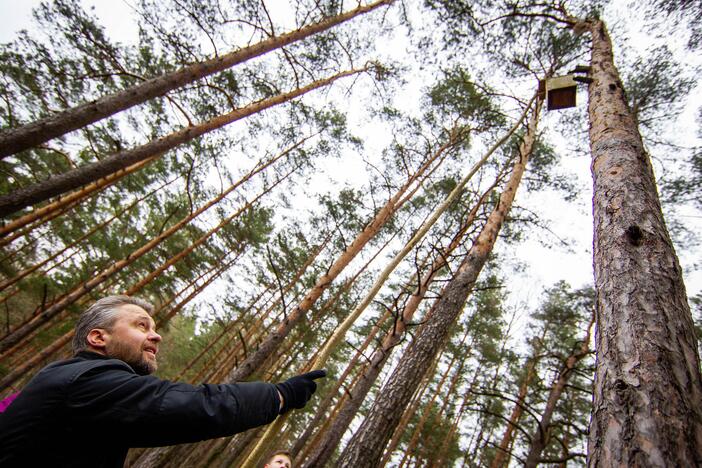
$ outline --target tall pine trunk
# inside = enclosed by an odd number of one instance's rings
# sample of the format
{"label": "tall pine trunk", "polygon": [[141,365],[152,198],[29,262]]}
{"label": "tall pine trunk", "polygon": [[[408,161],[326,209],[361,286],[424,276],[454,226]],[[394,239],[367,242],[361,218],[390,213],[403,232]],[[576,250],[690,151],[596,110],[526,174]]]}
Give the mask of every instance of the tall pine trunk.
{"label": "tall pine trunk", "polygon": [[448,247],[442,250],[442,254],[434,261],[419,282],[418,287],[408,299],[401,313],[380,342],[380,346],[375,350],[368,361],[361,369],[361,377],[352,387],[349,393],[351,397],[344,404],[329,430],[325,433],[317,447],[305,462],[304,466],[311,467],[324,465],[332,455],[346,430],[358,411],[362,403],[381,373],[385,364],[391,356],[396,346],[404,339],[407,326],[413,321],[414,315],[438,273],[447,266],[447,259],[453,255],[455,249],[462,245],[466,231],[472,225],[478,210],[494,187],[492,185],[480,198],[473,207],[466,220],[459,228]]}
{"label": "tall pine trunk", "polygon": [[534,116],[530,121],[528,134],[530,138],[522,146],[511,176],[495,208],[453,278],[442,291],[440,299],[436,302],[429,318],[420,330],[417,336],[404,354],[388,382],[380,392],[368,416],[357,431],[340,457],[338,466],[375,467],[381,459],[384,447],[392,434],[413,391],[445,342],[472,289],[493,247],[500,229],[511,206],[535,138],[536,118],[542,101],[537,100]]}
{"label": "tall pine trunk", "polygon": [[139,162],[159,156],[172,149],[207,133],[267,109],[290,101],[309,92],[328,85],[341,78],[366,71],[367,68],[344,71],[329,77],[315,81],[305,86],[261,100],[218,116],[199,124],[187,127],[137,147],[112,154],[92,163],[87,164],[0,197],[0,216],[6,216],[17,211],[97,180]]}
{"label": "tall pine trunk", "polygon": [[25,150],[90,124],[183,86],[246,61],[331,28],[383,5],[389,4],[393,0],[379,0],[318,22],[294,31],[270,38],[250,46],[201,62],[196,63],[167,74],[150,79],[126,89],[14,129],[10,129],[0,132],[0,158]]}
{"label": "tall pine trunk", "polygon": [[588,462],[591,467],[606,466],[687,467],[702,466],[702,382],[695,335],[681,270],[664,222],[652,168],[633,115],[628,107],[620,77],[614,65],[611,41],[605,26],[600,20],[589,23],[592,36],[591,75],[594,81],[589,86],[590,139],[594,188],[594,265],[597,296],[597,355],[594,405],[590,427]]}
{"label": "tall pine trunk", "polygon": [[437,357],[437,358],[424,376],[421,383],[417,388],[411,400],[402,415],[385,450],[383,458],[380,465],[385,467],[391,459],[393,454],[399,445],[403,435],[407,432],[408,427],[411,420],[418,410],[426,394],[429,390],[429,386],[435,375],[437,365],[442,359],[443,350]]}
{"label": "tall pine trunk", "polygon": [[490,468],[502,468],[508,465],[511,458],[510,451],[512,445],[515,430],[517,429],[524,411],[526,399],[529,389],[533,379],[536,375],[536,368],[540,360],[541,346],[546,333],[546,328],[544,328],[541,336],[533,350],[532,354],[528,361],[523,380],[519,388],[517,396],[512,411],[508,420],[495,456],[490,464]]}
{"label": "tall pine trunk", "polygon": [[281,343],[290,332],[302,319],[307,312],[336,278],[390,219],[399,208],[410,199],[413,194],[419,189],[425,177],[427,172],[431,172],[432,165],[449,149],[450,145],[445,145],[438,151],[427,158],[420,167],[377,212],[373,218],[336,259],[325,274],[319,277],[314,286],[309,290],[305,296],[264,341],[256,351],[228,376],[227,380],[233,382],[245,379],[255,373],[266,359],[279,347]]}
{"label": "tall pine trunk", "polygon": [[535,433],[531,436],[531,444],[524,466],[528,468],[534,468],[538,465],[542,453],[548,444],[550,438],[551,422],[559,400],[571,376],[576,365],[590,353],[590,341],[591,333],[594,323],[594,315],[587,326],[587,331],[579,349],[576,350],[566,358],[558,374],[551,387],[547,398],[545,407],[537,426]]}

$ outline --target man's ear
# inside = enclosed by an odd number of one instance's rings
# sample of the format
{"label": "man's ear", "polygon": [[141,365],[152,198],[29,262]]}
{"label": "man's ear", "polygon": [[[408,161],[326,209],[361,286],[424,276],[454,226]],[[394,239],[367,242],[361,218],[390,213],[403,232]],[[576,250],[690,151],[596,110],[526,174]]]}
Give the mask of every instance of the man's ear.
{"label": "man's ear", "polygon": [[91,347],[99,349],[104,350],[108,339],[108,335],[109,335],[105,329],[97,328],[90,330],[86,338],[88,343]]}

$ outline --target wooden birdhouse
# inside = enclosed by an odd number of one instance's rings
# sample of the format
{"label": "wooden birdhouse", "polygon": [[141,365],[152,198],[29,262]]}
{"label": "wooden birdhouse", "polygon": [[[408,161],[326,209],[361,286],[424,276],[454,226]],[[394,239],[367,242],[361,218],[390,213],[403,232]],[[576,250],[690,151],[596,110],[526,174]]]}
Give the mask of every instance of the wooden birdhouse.
{"label": "wooden birdhouse", "polygon": [[554,110],[568,108],[576,106],[576,95],[577,85],[573,74],[545,79],[545,85],[541,81],[539,91],[543,93],[544,86],[547,100],[547,110]]}

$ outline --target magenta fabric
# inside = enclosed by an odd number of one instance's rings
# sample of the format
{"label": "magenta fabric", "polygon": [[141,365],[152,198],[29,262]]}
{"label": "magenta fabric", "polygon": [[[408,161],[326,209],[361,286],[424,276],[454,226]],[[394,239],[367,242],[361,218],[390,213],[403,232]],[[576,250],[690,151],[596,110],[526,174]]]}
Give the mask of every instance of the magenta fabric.
{"label": "magenta fabric", "polygon": [[6,409],[19,394],[19,392],[12,394],[0,401],[0,413],[4,412]]}

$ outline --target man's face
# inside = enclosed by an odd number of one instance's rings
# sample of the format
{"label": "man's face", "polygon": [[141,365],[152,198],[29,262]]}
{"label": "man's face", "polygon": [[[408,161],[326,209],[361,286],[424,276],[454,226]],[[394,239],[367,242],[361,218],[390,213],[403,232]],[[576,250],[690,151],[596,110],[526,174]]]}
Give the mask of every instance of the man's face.
{"label": "man's face", "polygon": [[292,463],[289,457],[283,454],[278,454],[269,460],[269,462],[264,466],[270,468],[291,468]]}
{"label": "man's face", "polygon": [[109,357],[119,359],[130,365],[138,375],[147,375],[153,373],[157,368],[157,361],[156,356],[161,338],[155,331],[155,322],[145,310],[135,305],[124,305],[119,308],[119,316],[111,328],[106,334],[104,353]]}

